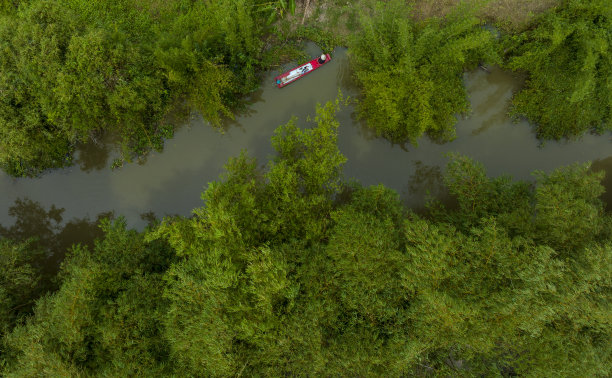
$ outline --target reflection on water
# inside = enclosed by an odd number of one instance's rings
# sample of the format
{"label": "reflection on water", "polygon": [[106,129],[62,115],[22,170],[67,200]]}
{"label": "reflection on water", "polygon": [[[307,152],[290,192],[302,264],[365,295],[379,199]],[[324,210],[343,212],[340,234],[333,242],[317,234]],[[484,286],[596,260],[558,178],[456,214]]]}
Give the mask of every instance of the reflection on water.
{"label": "reflection on water", "polygon": [[[476,129],[472,130],[472,135],[477,135],[498,124],[502,123],[506,120],[510,105],[512,96],[521,84],[521,80],[509,75],[496,67],[489,67],[483,76],[483,80],[478,81],[478,93],[482,93],[484,100],[478,101],[477,105],[473,107],[472,113],[484,116],[480,125]],[[472,93],[476,93],[475,87],[468,88]]]}
{"label": "reflection on water", "polygon": [[243,122],[240,122],[241,119],[251,117],[257,114],[257,108],[252,106],[257,103],[266,101],[262,98],[263,90],[260,88],[244,98],[240,102],[234,110],[234,118],[225,118],[222,123],[220,131],[227,132],[231,128],[235,128],[239,129],[243,132],[245,131]]}
{"label": "reflection on water", "polygon": [[338,63],[337,62],[338,67],[337,71],[336,80],[338,84],[343,90],[348,92],[357,93],[359,88],[353,71],[349,63],[349,59],[345,56],[344,51],[338,49],[337,51],[341,54],[336,54],[335,59]]}
{"label": "reflection on water", "polygon": [[84,144],[77,146],[74,157],[74,161],[83,172],[90,172],[96,170],[101,170],[107,168],[113,146],[112,142],[107,138],[102,139],[96,139]]}
{"label": "reflection on water", "polygon": [[[487,71],[480,69],[465,74],[464,79],[472,110],[468,116],[460,118],[457,124],[457,138],[450,143],[440,144],[423,137],[418,142],[418,147],[407,146],[407,151],[382,139],[364,140],[363,125],[356,122],[350,108],[338,114],[341,125],[339,139],[340,150],[349,158],[345,168],[345,177],[355,177],[367,186],[382,183],[399,191],[404,201],[412,206],[422,206],[426,198],[425,194],[428,188],[432,195],[439,193],[439,181],[422,179],[424,175],[433,177],[436,167],[442,172],[447,161],[445,155],[450,152],[463,154],[483,163],[489,175],[496,176],[508,174],[519,180],[532,180],[531,171],[538,170],[549,172],[558,167],[574,163],[607,158],[612,150],[612,145],[609,134],[603,136],[587,135],[576,141],[547,142],[544,146],[537,140],[532,126],[524,121],[513,121],[508,116],[511,97],[522,86],[523,78],[493,67]],[[605,180],[604,184],[610,193],[612,189],[612,180]],[[609,193],[604,199],[611,204],[612,197]]]}
{"label": "reflection on water", "polygon": [[160,223],[160,220],[153,211],[148,211],[140,214],[140,219],[145,222],[146,222],[148,227],[152,227],[151,228]]}
{"label": "reflection on water", "polygon": [[38,262],[43,269],[43,276],[49,278],[55,276],[66,253],[73,244],[80,244],[93,247],[94,240],[103,236],[99,224],[102,218],[113,217],[112,213],[99,214],[93,221],[87,217],[78,219],[74,218],[64,223],[63,214],[65,210],[54,205],[49,206],[48,210],[38,202],[25,198],[17,198],[8,211],[8,216],[14,219],[14,223],[8,227],[0,226],[0,237],[21,241],[32,239],[32,248],[44,252],[42,260]]}
{"label": "reflection on water", "polygon": [[[209,126],[197,115],[178,114],[171,122],[184,121],[183,127],[178,127],[174,138],[166,141],[163,153],[150,153],[145,164],[127,164],[119,170],[111,171],[108,166],[116,156],[115,149],[105,147],[83,148],[77,158],[78,166],[53,171],[34,179],[12,179],[0,173],[0,223],[8,227],[15,221],[7,212],[18,198],[28,197],[46,209],[54,205],[62,209],[61,218],[88,220],[110,210],[125,216],[131,226],[142,228],[156,217],[172,214],[189,215],[192,209],[202,205],[200,194],[209,182],[217,179],[228,159],[245,149],[263,165],[273,152],[269,141],[274,129],[296,115],[300,124],[306,126],[306,117],[314,114],[315,105],[335,98],[339,87],[346,96],[356,98],[356,89],[352,81],[345,49],[337,49],[329,63],[306,77],[282,89],[277,88],[271,83],[276,71],[262,78],[262,88],[250,97],[244,111],[237,113],[235,120],[228,122],[223,133]],[[355,178],[366,185],[383,184],[400,192],[403,200],[412,206],[421,206],[429,191],[433,195],[440,195],[440,178],[447,160],[444,155],[450,151],[467,155],[483,163],[491,175],[509,174],[518,179],[532,180],[530,173],[534,170],[550,171],[559,166],[591,160],[597,161],[594,166],[610,171],[611,142],[608,136],[585,135],[580,141],[546,143],[542,148],[534,135],[532,127],[526,122],[512,122],[507,116],[510,97],[520,86],[523,80],[511,74],[492,67],[489,73],[479,69],[465,74],[464,79],[471,104],[472,112],[457,122],[457,138],[451,143],[437,144],[426,138],[419,140],[418,147],[409,146],[405,149],[373,136],[355,116],[353,105],[338,112],[340,125],[338,141],[340,150],[348,159],[344,173],[346,179]],[[310,44],[308,54],[315,57],[320,50]],[[47,217],[53,223],[51,210],[46,210]],[[609,177],[604,184],[612,189]]]}
{"label": "reflection on water", "polygon": [[409,178],[407,185],[401,193],[401,195],[406,205],[416,210],[424,209],[424,205],[431,199],[439,199],[445,202],[449,198],[449,194],[444,184],[442,170],[440,166],[429,166],[420,161],[414,161],[413,164],[414,165],[413,172]]}
{"label": "reflection on water", "polygon": [[[120,136],[112,133],[91,133],[87,143],[77,144],[74,156],[74,163],[84,172],[89,172],[109,169],[111,162],[111,158],[115,159],[119,157],[120,143]],[[184,126],[188,126],[191,113],[188,103],[184,101],[177,102],[172,105],[172,111],[160,120],[160,127],[164,127],[172,125],[175,132],[181,130]],[[149,154],[143,154],[136,159],[135,163],[142,165],[146,163]]]}

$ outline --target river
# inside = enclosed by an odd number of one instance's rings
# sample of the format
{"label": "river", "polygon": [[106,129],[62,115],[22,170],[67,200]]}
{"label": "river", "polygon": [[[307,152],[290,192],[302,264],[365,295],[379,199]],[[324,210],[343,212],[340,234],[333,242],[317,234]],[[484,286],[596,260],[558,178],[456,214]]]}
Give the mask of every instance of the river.
{"label": "river", "polygon": [[[99,214],[111,211],[126,217],[131,227],[142,228],[146,223],[145,213],[161,216],[178,214],[188,216],[193,208],[202,206],[200,195],[210,181],[217,180],[228,158],[238,155],[243,148],[263,164],[273,152],[269,142],[274,129],[296,115],[303,126],[307,116],[313,115],[316,103],[334,99],[339,88],[348,96],[354,95],[345,49],[335,49],[331,63],[281,90],[271,84],[276,72],[269,73],[264,79],[261,89],[252,96],[248,109],[229,124],[225,133],[220,133],[194,114],[177,130],[173,139],[167,141],[163,153],[152,153],[143,164],[130,163],[117,170],[111,170],[110,165],[116,154],[113,145],[85,146],[76,154],[76,166],[51,171],[38,178],[12,178],[0,172],[0,223],[8,227],[18,219],[21,225],[38,216],[50,216],[40,209],[59,208],[57,224],[90,225]],[[371,136],[355,118],[353,106],[346,107],[338,115],[340,125],[338,143],[341,151],[348,159],[344,172],[346,178],[355,178],[365,185],[382,184],[397,190],[408,206],[421,207],[427,192],[440,193],[440,180],[448,151],[467,155],[483,163],[491,176],[509,174],[518,179],[531,179],[530,173],[535,170],[550,171],[557,167],[575,162],[593,161],[595,169],[604,170],[612,177],[612,147],[610,136],[587,135],[576,141],[548,142],[541,146],[528,122],[513,122],[507,116],[511,96],[522,84],[521,78],[493,67],[487,72],[481,69],[464,74],[473,112],[458,121],[456,139],[450,143],[436,144],[423,137],[417,146],[402,147]],[[75,239],[87,232],[94,236],[89,227],[75,227],[71,235]],[[609,206],[612,201],[612,180],[608,179],[604,183],[609,190],[604,198]],[[313,45],[308,45],[308,51],[313,57],[321,52]],[[31,232],[35,237],[37,228],[32,228]]]}

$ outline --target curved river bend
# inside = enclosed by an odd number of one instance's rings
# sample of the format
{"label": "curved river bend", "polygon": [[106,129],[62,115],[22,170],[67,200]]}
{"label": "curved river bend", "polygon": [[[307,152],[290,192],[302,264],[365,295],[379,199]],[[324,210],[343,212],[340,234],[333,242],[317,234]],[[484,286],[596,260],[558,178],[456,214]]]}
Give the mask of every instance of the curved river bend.
{"label": "curved river bend", "polygon": [[[27,198],[49,209],[53,205],[64,210],[63,219],[94,218],[100,213],[111,211],[125,216],[130,226],[141,228],[146,223],[140,215],[152,211],[158,216],[174,214],[189,215],[191,210],[202,205],[200,194],[210,181],[217,180],[228,158],[238,155],[243,148],[263,164],[273,152],[269,142],[274,129],[296,115],[304,126],[306,117],[313,114],[316,103],[334,99],[339,88],[349,97],[355,93],[350,84],[346,50],[337,48],[329,65],[280,90],[271,84],[275,73],[267,74],[261,90],[253,96],[253,102],[245,114],[238,115],[224,135],[213,129],[196,114],[178,130],[172,140],[167,141],[163,153],[153,153],[143,165],[127,164],[119,170],[111,171],[110,164],[115,153],[110,146],[82,151],[77,156],[78,166],[50,172],[37,179],[13,179],[0,172],[0,223],[8,226],[15,221],[8,210],[20,198]],[[472,105],[472,113],[457,123],[457,140],[441,145],[422,138],[418,147],[409,146],[405,149],[371,137],[354,118],[353,107],[344,108],[338,115],[341,126],[339,130],[339,148],[348,159],[345,169],[345,178],[356,178],[365,185],[382,183],[397,190],[409,206],[418,207],[422,204],[428,190],[435,194],[439,189],[441,171],[447,161],[445,154],[452,151],[465,154],[483,163],[491,175],[509,174],[518,179],[529,179],[533,169],[548,171],[575,162],[593,161],[595,169],[604,169],[612,176],[612,144],[609,135],[600,136],[588,135],[576,142],[549,142],[540,147],[529,124],[525,122],[513,123],[506,115],[512,93],[520,87],[521,80],[509,73],[494,68],[487,72],[479,70],[465,74],[465,81]],[[609,190],[605,201],[611,204],[612,180],[608,179],[604,183]],[[321,52],[311,45],[307,48],[313,57]]]}

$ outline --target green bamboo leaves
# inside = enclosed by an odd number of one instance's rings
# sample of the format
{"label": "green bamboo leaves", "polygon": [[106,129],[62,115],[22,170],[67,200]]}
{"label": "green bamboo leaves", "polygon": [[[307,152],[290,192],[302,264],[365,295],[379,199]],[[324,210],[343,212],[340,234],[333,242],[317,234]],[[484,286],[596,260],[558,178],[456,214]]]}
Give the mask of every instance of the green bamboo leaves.
{"label": "green bamboo leaves", "polygon": [[469,106],[462,80],[464,70],[475,66],[480,62],[497,62],[494,34],[484,29],[473,13],[462,8],[444,20],[432,19],[421,22],[414,21],[407,6],[401,1],[377,2],[369,14],[364,11],[361,17],[361,32],[352,38],[349,51],[357,80],[362,88],[358,106],[359,114],[378,135],[397,143],[416,142],[425,132],[437,140],[448,141],[454,139],[456,115],[467,111]]}
{"label": "green bamboo leaves", "polygon": [[267,13],[269,14],[267,18],[267,24],[270,25],[279,18],[285,17],[287,13],[294,15],[296,6],[295,0],[276,0],[262,3],[257,5],[257,11]]}
{"label": "green bamboo leaves", "polygon": [[591,130],[600,132],[612,129],[612,2],[604,0],[585,1],[566,0],[556,9],[540,17],[536,22],[535,27],[518,35],[508,38],[507,65],[510,69],[529,73],[526,87],[513,98],[514,114],[526,117],[535,123],[538,136],[545,139],[576,138]]}
{"label": "green bamboo leaves", "polygon": [[404,207],[397,193],[383,186],[366,187],[341,180],[343,158],[337,146],[339,100],[318,107],[313,128],[300,129],[295,119],[278,128],[273,140],[277,156],[263,168],[244,154],[229,161],[225,177],[209,185],[203,196],[205,205],[188,218],[173,217],[143,232],[128,230],[124,220],[102,222],[104,237],[91,249],[75,245],[62,267],[59,291],[39,299],[28,322],[19,325],[14,309],[36,284],[36,273],[27,262],[29,245],[0,241],[0,265],[5,270],[0,282],[0,332],[8,332],[0,350],[0,374],[8,376],[119,376],[275,376],[279,375],[356,376],[466,375],[471,376],[610,376],[611,368],[612,218],[602,210],[600,174],[591,172],[587,164],[537,174],[536,185],[488,176],[482,166],[463,156],[451,156],[444,181],[456,207],[432,206],[420,217]]}
{"label": "green bamboo leaves", "polygon": [[128,161],[144,157],[151,149],[162,150],[164,139],[172,136],[172,126],[164,123],[163,118],[178,103],[187,103],[215,126],[220,126],[223,119],[233,117],[230,108],[236,104],[241,96],[260,85],[255,73],[260,66],[259,57],[262,45],[258,15],[254,14],[252,0],[219,0],[203,2],[170,2],[162,6],[152,1],[141,3],[142,9],[127,0],[110,3],[103,1],[76,1],[66,2],[37,0],[23,3],[18,13],[0,17],[0,127],[0,167],[13,176],[33,176],[49,168],[58,168],[70,164],[75,145],[112,132],[121,143],[122,159]]}

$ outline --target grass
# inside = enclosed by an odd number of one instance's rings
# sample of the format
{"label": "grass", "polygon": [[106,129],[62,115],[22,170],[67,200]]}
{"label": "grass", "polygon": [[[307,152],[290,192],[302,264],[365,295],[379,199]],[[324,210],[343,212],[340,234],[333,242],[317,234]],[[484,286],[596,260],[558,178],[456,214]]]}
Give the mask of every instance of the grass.
{"label": "grass", "polygon": [[[560,4],[562,0],[406,0],[413,8],[413,14],[416,19],[421,20],[433,17],[443,17],[452,11],[457,6],[462,3],[467,3],[467,5],[480,8],[479,16],[487,22],[510,32],[518,32],[528,28],[533,19],[553,7]],[[294,23],[298,20],[304,20],[305,25],[331,32],[338,40],[343,41],[357,31],[357,9],[372,0],[310,0],[308,10],[304,18],[304,6],[307,0],[297,0],[296,14]]]}
{"label": "grass", "polygon": [[[561,0],[466,0],[476,6],[483,6],[479,15],[489,22],[496,24],[506,29],[517,31],[526,28],[530,23],[534,17],[561,3]],[[463,0],[412,0],[414,7],[414,14],[419,19],[423,19],[431,17],[441,17],[447,14]]]}

